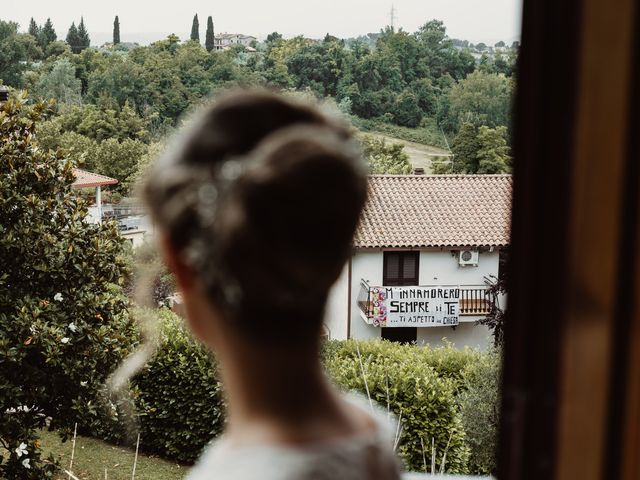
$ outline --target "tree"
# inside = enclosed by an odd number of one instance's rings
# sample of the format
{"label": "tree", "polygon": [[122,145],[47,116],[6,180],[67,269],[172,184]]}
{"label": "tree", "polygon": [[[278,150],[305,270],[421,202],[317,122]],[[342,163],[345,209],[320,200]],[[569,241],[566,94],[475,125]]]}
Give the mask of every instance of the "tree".
{"label": "tree", "polygon": [[27,53],[24,44],[20,41],[20,37],[18,33],[18,24],[14,22],[7,22],[0,20],[0,78],[5,84],[20,87],[23,82],[22,75],[26,68],[25,62],[27,59]]}
{"label": "tree", "polygon": [[419,126],[422,118],[422,111],[418,103],[418,98],[410,89],[406,89],[396,98],[393,110],[394,120],[399,125],[414,128]]}
{"label": "tree", "polygon": [[211,16],[209,16],[207,20],[207,27],[206,31],[205,44],[206,50],[210,52],[214,49],[215,45],[214,24]]}
{"label": "tree", "polygon": [[43,99],[54,99],[58,102],[68,104],[77,104],[81,103],[81,82],[75,75],[76,71],[75,68],[67,58],[56,61],[51,71],[41,77],[35,88],[35,94]]}
{"label": "tree", "polygon": [[478,156],[478,152],[480,148],[480,143],[478,137],[478,127],[471,123],[464,122],[451,144],[451,148],[453,155],[453,173],[464,173],[473,174],[478,173],[479,163]]}
{"label": "tree", "polygon": [[116,15],[114,22],[113,29],[113,44],[114,46],[119,44],[120,42],[120,25],[118,16]]}
{"label": "tree", "polygon": [[90,46],[90,38],[85,26],[84,21],[82,16],[78,29],[79,50],[78,53]]}
{"label": "tree", "polygon": [[46,22],[40,31],[39,37],[38,38],[41,47],[45,52],[50,43],[57,41],[57,35],[54,28],[50,18],[47,18]]}
{"label": "tree", "polygon": [[511,80],[503,75],[475,71],[466,78],[452,87],[448,94],[450,106],[449,116],[451,124],[459,126],[464,122],[469,122],[478,125],[485,125],[492,127],[508,125],[511,105],[512,85]]}
{"label": "tree", "polygon": [[412,167],[409,161],[409,157],[404,151],[404,144],[396,143],[387,144],[384,139],[379,139],[369,135],[365,135],[360,139],[361,143],[363,155],[369,166],[369,172],[372,174],[408,174],[412,173]]}
{"label": "tree", "polygon": [[78,29],[75,25],[75,22],[73,22],[69,29],[66,37],[66,41],[70,46],[73,53],[78,53],[81,51],[80,46],[80,41]]}
{"label": "tree", "polygon": [[33,17],[31,17],[28,29],[28,33],[37,39],[39,36],[40,32],[40,28],[35,21]]}
{"label": "tree", "polygon": [[0,192],[0,287],[0,419],[0,478],[30,480],[52,478],[54,464],[42,464],[38,433],[50,416],[51,426],[69,437],[75,422],[85,425],[95,421],[98,413],[95,404],[103,383],[116,365],[131,352],[137,337],[135,326],[127,311],[127,301],[122,289],[126,272],[123,242],[114,223],[95,225],[86,222],[87,204],[69,187],[74,180],[73,163],[64,158],[63,152],[39,148],[36,128],[49,106],[41,103],[27,108],[25,98],[19,95],[0,107]]}
{"label": "tree", "polygon": [[507,131],[506,127],[502,126],[495,128],[490,128],[486,126],[480,126],[478,133],[479,148],[477,156],[478,160],[478,168],[477,173],[482,174],[497,174],[509,172],[511,163],[510,150],[507,144],[506,137]]}
{"label": "tree", "polygon": [[199,32],[199,25],[198,16],[196,13],[193,19],[191,32],[190,36],[190,40],[198,42],[200,41]]}
{"label": "tree", "polygon": [[277,32],[271,32],[273,33],[268,34],[266,39],[266,43],[274,43],[283,40],[283,35]]}

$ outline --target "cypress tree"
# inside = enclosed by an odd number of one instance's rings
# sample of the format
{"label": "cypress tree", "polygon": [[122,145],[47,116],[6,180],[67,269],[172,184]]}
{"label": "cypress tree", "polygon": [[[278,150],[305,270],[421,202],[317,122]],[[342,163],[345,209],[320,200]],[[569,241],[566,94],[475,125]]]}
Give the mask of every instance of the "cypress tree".
{"label": "cypress tree", "polygon": [[207,21],[207,25],[205,41],[205,46],[207,51],[211,52],[214,48],[214,28],[213,21],[211,16],[209,16]]}
{"label": "cypress tree", "polygon": [[37,39],[39,37],[40,29],[35,21],[33,17],[32,17],[29,24],[28,33]]}
{"label": "cypress tree", "polygon": [[83,17],[81,17],[81,21],[78,27],[79,51],[82,51],[90,46],[90,38],[84,24]]}
{"label": "cypress tree", "polygon": [[197,13],[194,17],[192,25],[191,33],[190,38],[191,40],[199,42],[200,41],[199,32],[199,25],[198,16]]}
{"label": "cypress tree", "polygon": [[80,41],[77,27],[75,26],[75,22],[73,22],[69,29],[66,37],[66,41],[70,46],[73,53],[79,53],[81,50],[80,45]]}
{"label": "cypress tree", "polygon": [[39,31],[39,42],[42,48],[44,49],[51,43],[57,40],[57,35],[50,19],[51,18],[47,18],[43,28]]}
{"label": "cypress tree", "polygon": [[114,21],[113,32],[113,44],[117,46],[120,42],[120,28],[119,19],[117,15],[116,16]]}

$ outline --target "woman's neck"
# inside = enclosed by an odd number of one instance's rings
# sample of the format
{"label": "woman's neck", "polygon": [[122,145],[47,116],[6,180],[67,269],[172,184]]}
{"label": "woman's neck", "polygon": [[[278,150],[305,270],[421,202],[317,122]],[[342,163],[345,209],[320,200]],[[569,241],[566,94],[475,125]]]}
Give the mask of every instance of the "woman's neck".
{"label": "woman's neck", "polygon": [[317,348],[294,350],[289,349],[277,350],[244,345],[240,350],[236,349],[221,358],[223,379],[229,400],[229,425],[227,434],[230,441],[240,444],[268,443],[299,444],[329,440],[334,437],[354,433],[358,427],[342,401],[328,382],[320,367]]}

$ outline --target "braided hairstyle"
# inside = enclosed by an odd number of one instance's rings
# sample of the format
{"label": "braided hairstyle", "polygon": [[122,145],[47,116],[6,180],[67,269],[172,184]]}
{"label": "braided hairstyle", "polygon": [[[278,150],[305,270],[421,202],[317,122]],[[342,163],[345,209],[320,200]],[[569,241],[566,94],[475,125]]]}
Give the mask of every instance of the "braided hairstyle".
{"label": "braided hairstyle", "polygon": [[144,186],[144,195],[154,221],[164,233],[186,267],[195,275],[213,304],[222,312],[224,319],[249,338],[256,340],[315,340],[320,330],[328,291],[339,275],[350,253],[352,239],[366,196],[366,171],[357,146],[348,127],[313,106],[261,90],[239,90],[227,94],[201,112],[188,129],[155,165]]}

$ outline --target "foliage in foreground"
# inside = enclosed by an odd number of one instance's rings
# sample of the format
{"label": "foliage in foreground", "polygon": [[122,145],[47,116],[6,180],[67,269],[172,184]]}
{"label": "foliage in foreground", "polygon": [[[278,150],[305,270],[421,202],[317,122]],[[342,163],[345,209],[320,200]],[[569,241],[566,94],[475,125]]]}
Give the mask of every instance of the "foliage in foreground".
{"label": "foliage in foreground", "polygon": [[464,387],[458,397],[462,422],[466,435],[466,441],[470,448],[471,454],[469,461],[470,471],[479,474],[494,474],[496,469],[496,461],[495,454],[497,447],[497,439],[499,422],[501,369],[501,357],[497,349],[477,358],[475,362],[468,364],[463,374],[464,382]]}
{"label": "foliage in foreground", "polygon": [[469,450],[465,441],[465,435],[456,404],[455,396],[460,384],[462,372],[477,354],[471,350],[457,351],[450,347],[432,349],[381,341],[355,342],[329,342],[325,354],[325,364],[329,375],[338,386],[347,391],[356,391],[366,395],[368,391],[372,399],[380,405],[387,408],[401,420],[402,430],[398,451],[407,468],[414,471],[424,471],[425,456],[427,465],[431,466],[431,446],[434,441],[436,472],[440,469],[446,452],[445,471],[449,473],[466,473]]}
{"label": "foliage in foreground", "polygon": [[19,95],[0,107],[0,380],[0,477],[11,479],[35,479],[50,478],[54,465],[42,463],[37,431],[44,427],[50,417],[50,426],[67,435],[75,422],[91,423],[98,415],[93,402],[102,383],[135,342],[136,332],[127,310],[127,301],[122,289],[124,278],[124,259],[121,239],[114,224],[92,225],[85,223],[86,205],[71,190],[74,164],[57,151],[41,149],[36,141],[36,126],[50,106],[40,103],[28,108],[24,96]]}
{"label": "foliage in foreground", "polygon": [[[470,349],[458,350],[451,346],[437,348],[402,345],[384,341],[331,341],[324,344],[322,359],[329,375],[341,389],[365,394],[368,387],[372,397],[382,408],[388,408],[403,422],[398,451],[409,470],[424,471],[423,451],[429,466],[431,462],[431,441],[435,443],[437,468],[439,469],[446,451],[445,469],[447,473],[482,473],[492,452],[491,446],[482,444],[485,437],[495,437],[494,417],[489,421],[483,417],[474,430],[466,431],[461,411],[478,397],[489,394],[494,384],[484,382],[482,375],[494,375],[497,365],[486,359],[487,354]],[[193,340],[178,317],[167,309],[159,309],[160,342],[156,355],[131,382],[132,397],[138,410],[142,450],[187,463],[193,462],[209,441],[221,433],[225,424],[225,400],[216,363],[207,350]],[[92,433],[114,441],[123,440],[122,430],[110,420]],[[367,381],[365,385],[358,357],[359,348]],[[475,365],[487,365],[488,370],[476,370]],[[131,422],[125,415],[120,415],[119,422]],[[468,389],[471,395],[462,399],[461,393]],[[473,389],[485,389],[475,394]],[[105,426],[113,429],[108,433]]]}
{"label": "foliage in foreground", "polygon": [[133,382],[134,387],[139,393],[136,401],[140,418],[141,436],[144,440],[146,449],[183,462],[194,462],[207,442],[222,432],[224,424],[225,403],[215,361],[205,347],[195,342],[191,336],[185,329],[181,320],[167,310],[160,310],[161,322],[161,336],[159,349],[154,357],[135,378]]}

